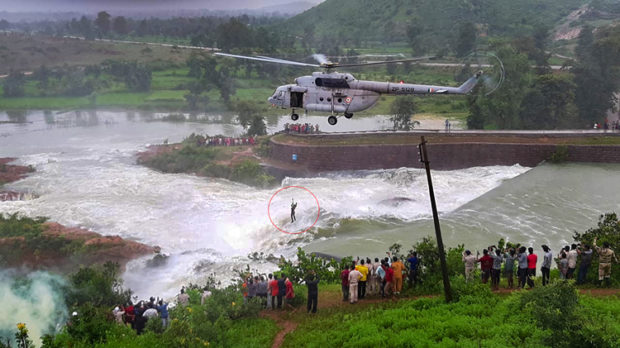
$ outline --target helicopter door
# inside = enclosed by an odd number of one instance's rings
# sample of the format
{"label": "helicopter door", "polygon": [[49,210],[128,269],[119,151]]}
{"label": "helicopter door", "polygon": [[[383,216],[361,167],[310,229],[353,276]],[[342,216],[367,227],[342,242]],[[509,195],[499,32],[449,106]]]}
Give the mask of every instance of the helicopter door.
{"label": "helicopter door", "polygon": [[302,92],[291,92],[290,95],[290,107],[293,108],[303,108],[303,97],[304,93]]}

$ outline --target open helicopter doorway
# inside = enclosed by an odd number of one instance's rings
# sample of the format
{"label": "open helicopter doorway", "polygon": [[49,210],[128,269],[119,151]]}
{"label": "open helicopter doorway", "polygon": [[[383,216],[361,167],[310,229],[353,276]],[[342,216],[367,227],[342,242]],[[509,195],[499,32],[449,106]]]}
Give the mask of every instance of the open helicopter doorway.
{"label": "open helicopter doorway", "polygon": [[303,108],[303,97],[304,93],[302,92],[291,92],[290,95],[290,107],[293,108]]}

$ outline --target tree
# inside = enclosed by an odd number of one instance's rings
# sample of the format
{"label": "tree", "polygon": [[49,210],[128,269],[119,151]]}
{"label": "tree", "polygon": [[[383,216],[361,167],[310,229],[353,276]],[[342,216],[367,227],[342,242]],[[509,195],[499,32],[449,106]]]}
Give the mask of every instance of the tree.
{"label": "tree", "polygon": [[476,26],[470,22],[466,22],[461,25],[459,31],[459,35],[458,40],[456,46],[456,53],[457,57],[464,57],[475,49],[477,32]]}
{"label": "tree", "polygon": [[237,119],[239,123],[244,129],[248,128],[251,125],[253,117],[259,114],[259,110],[255,104],[248,101],[238,101],[233,105],[233,109],[237,114]]}
{"label": "tree", "polygon": [[254,115],[252,118],[250,125],[248,129],[247,134],[250,136],[258,136],[267,134],[266,126],[265,124],[264,117],[259,115]]}
{"label": "tree", "polygon": [[9,75],[4,79],[3,88],[3,93],[4,97],[22,97],[25,93],[24,89],[25,81],[25,76],[22,72],[11,71]]}
{"label": "tree", "polygon": [[127,88],[131,91],[136,91],[141,92],[149,90],[151,85],[152,73],[150,68],[142,64],[138,64],[137,62],[133,62],[128,64],[124,78]]}
{"label": "tree", "polygon": [[234,104],[233,109],[237,114],[237,119],[240,125],[242,125],[244,129],[247,129],[247,134],[251,136],[264,135],[266,134],[266,127],[264,117],[260,115],[260,109],[253,103],[249,101],[238,101]]}
{"label": "tree", "polygon": [[[592,246],[595,238],[597,238],[597,246],[601,247],[604,242],[608,242],[611,249],[617,252],[620,250],[620,224],[616,213],[605,213],[604,215],[600,215],[597,226],[596,228],[591,228],[583,233],[574,232],[574,241]],[[612,280],[615,284],[616,287],[620,282],[620,267],[612,267]],[[599,261],[598,257],[594,257],[592,261],[591,269],[597,270]],[[597,278],[591,277],[592,281]]]}
{"label": "tree", "polygon": [[414,128],[414,122],[410,119],[416,110],[416,106],[413,100],[410,96],[403,96],[401,97],[397,97],[390,107],[390,111],[392,115],[390,119],[393,123],[394,129],[397,130],[409,130]]}
{"label": "tree", "polygon": [[119,16],[114,19],[113,24],[113,29],[116,33],[121,35],[125,35],[129,33],[129,28],[128,23],[125,17],[123,16]]}
{"label": "tree", "polygon": [[407,35],[408,41],[414,55],[421,55],[425,53],[425,49],[424,48],[422,35],[424,31],[423,27],[417,24],[416,25],[417,21],[414,21],[414,24],[409,25],[407,28]]}
{"label": "tree", "polygon": [[201,57],[198,55],[194,53],[193,52],[187,60],[186,63],[189,69],[187,76],[189,77],[200,78],[202,74],[201,67]]}
{"label": "tree", "polygon": [[95,35],[95,31],[94,31],[92,23],[87,17],[83,16],[82,16],[79,21],[77,25],[78,25],[78,33],[82,35],[85,39],[90,40],[94,39]]}
{"label": "tree", "polygon": [[3,19],[1,20],[0,21],[0,30],[6,30],[10,28],[10,24],[7,20]]}
{"label": "tree", "polygon": [[594,42],[593,27],[589,25],[584,25],[581,30],[578,37],[577,44],[575,48],[575,53],[579,61],[585,64],[591,63],[591,58],[592,46]]}
{"label": "tree", "polygon": [[223,50],[227,51],[233,48],[243,48],[252,46],[253,37],[251,29],[237,18],[231,18],[229,22],[220,24],[216,29],[217,45]]}
{"label": "tree", "polygon": [[599,38],[591,42],[592,37],[587,28],[583,29],[578,40],[576,51],[580,60],[575,65],[572,71],[575,76],[575,81],[577,85],[576,96],[576,101],[581,121],[589,127],[593,122],[601,122],[608,110],[614,106],[615,100],[615,93],[618,89],[620,74],[620,26],[599,31]]}
{"label": "tree", "polygon": [[98,30],[99,36],[100,37],[107,34],[110,30],[110,25],[111,27],[110,21],[111,15],[104,11],[102,11],[97,14],[97,17],[94,22]]}
{"label": "tree", "polygon": [[38,82],[38,87],[43,93],[47,89],[50,75],[50,71],[45,65],[41,65],[38,69],[34,71],[33,76],[39,83]]}
{"label": "tree", "polygon": [[539,75],[531,89],[525,96],[521,105],[521,110],[520,117],[524,128],[529,129],[547,129],[568,128],[576,125],[578,113],[574,103],[575,91],[576,86],[572,79],[572,75],[562,75],[546,74],[544,75]]}
{"label": "tree", "polygon": [[468,118],[468,127],[476,128],[516,129],[522,127],[519,115],[520,108],[523,97],[527,92],[530,82],[530,66],[526,55],[518,53],[512,46],[501,43],[497,43],[497,55],[503,63],[505,71],[505,80],[501,87],[492,94],[488,96],[483,95],[485,87],[483,83],[477,85],[475,90],[483,93],[474,97],[468,98],[470,112]]}

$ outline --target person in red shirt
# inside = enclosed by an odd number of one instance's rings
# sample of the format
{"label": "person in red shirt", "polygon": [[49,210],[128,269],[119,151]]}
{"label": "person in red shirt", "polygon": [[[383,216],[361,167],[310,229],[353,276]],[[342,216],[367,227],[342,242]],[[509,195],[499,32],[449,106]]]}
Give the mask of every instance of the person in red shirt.
{"label": "person in red shirt", "polygon": [[127,324],[128,322],[133,330],[134,327],[134,321],[135,317],[134,306],[132,302],[131,301],[127,304],[129,304],[129,306],[125,308],[125,320]]}
{"label": "person in red shirt", "polygon": [[394,271],[391,267],[387,267],[387,263],[386,266],[386,270],[385,268],[386,273],[385,280],[385,285],[384,292],[385,296],[392,295],[393,295],[394,272]]}
{"label": "person in red shirt", "polygon": [[350,272],[348,268],[346,268],[340,273],[341,282],[343,297],[343,302],[344,302],[348,301],[349,297],[349,279],[348,281],[349,276],[349,272]]}
{"label": "person in red shirt", "polygon": [[286,292],[285,299],[286,305],[290,308],[294,310],[294,308],[292,305],[292,300],[295,296],[294,292],[293,285],[289,278],[287,278],[285,283],[286,287]]}
{"label": "person in red shirt", "polygon": [[490,276],[491,271],[493,264],[493,258],[490,257],[487,249],[483,249],[483,257],[482,257],[476,261],[481,264],[482,278],[482,283],[486,284]]}
{"label": "person in red shirt", "polygon": [[536,272],[537,256],[534,252],[533,248],[529,246],[528,250],[529,254],[527,257],[528,265],[528,278],[532,279],[532,280],[531,284],[532,288],[534,283],[532,278],[536,277]]}
{"label": "person in red shirt", "polygon": [[[276,299],[279,293],[278,288],[278,284],[277,277],[274,277],[274,279],[270,280],[268,284],[268,296],[270,293],[271,297],[271,305],[273,310],[275,310],[276,304]],[[269,274],[269,275],[271,279],[271,274]]]}

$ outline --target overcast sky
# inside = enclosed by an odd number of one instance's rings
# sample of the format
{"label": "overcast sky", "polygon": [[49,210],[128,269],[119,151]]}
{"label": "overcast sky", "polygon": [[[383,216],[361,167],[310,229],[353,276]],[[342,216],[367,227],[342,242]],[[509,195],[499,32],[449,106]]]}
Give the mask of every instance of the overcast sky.
{"label": "overcast sky", "polygon": [[111,11],[114,10],[132,10],[141,9],[150,10],[173,9],[198,9],[221,10],[246,9],[255,9],[274,5],[290,3],[299,1],[317,3],[321,2],[321,0],[0,0],[0,11],[8,11],[12,12],[21,11],[45,11],[64,12],[68,11],[77,12],[95,12],[103,10]]}

